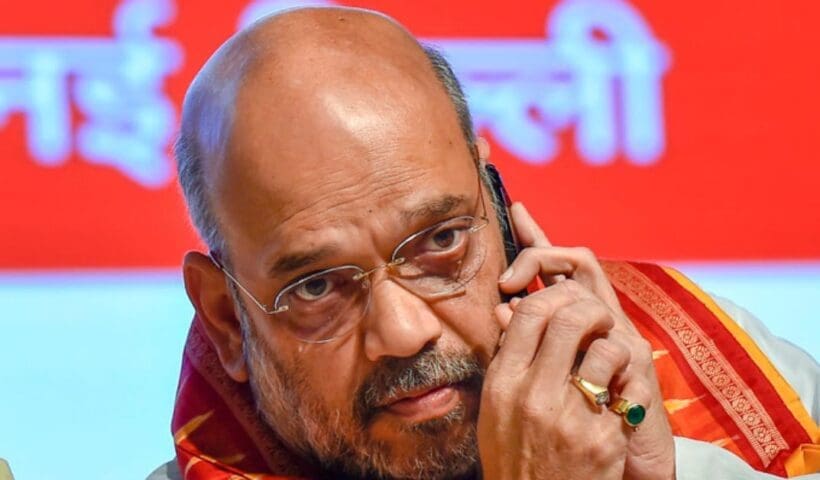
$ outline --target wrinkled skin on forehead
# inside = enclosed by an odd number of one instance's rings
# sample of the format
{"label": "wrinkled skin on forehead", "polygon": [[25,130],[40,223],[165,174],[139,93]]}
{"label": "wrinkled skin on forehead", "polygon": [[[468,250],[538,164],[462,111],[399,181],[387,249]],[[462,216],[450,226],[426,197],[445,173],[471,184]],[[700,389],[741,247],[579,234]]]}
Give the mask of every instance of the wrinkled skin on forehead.
{"label": "wrinkled skin on forehead", "polygon": [[[368,24],[370,30],[387,31],[399,45],[389,49],[377,45],[390,43],[379,35],[374,39],[364,37],[346,21],[331,18],[329,27],[343,30],[295,45],[287,41],[252,65],[237,94],[229,146],[215,187],[219,217],[225,224],[235,219],[241,232],[227,242],[270,241],[270,226],[293,220],[302,228],[315,229],[328,209],[342,206],[350,212],[336,211],[334,216],[349,214],[351,220],[363,217],[362,212],[386,201],[408,201],[407,195],[425,195],[417,187],[437,178],[444,184],[460,180],[464,191],[473,187],[472,162],[448,99],[414,40],[385,26],[381,17],[378,30]],[[265,217],[245,220],[234,214],[250,211],[256,205]],[[357,37],[344,40],[336,40],[348,33]]]}
{"label": "wrinkled skin on forehead", "polygon": [[[220,51],[204,70],[213,74],[199,88],[220,80],[235,86],[223,114],[201,125],[211,138],[225,138],[224,145],[212,141],[205,169],[211,204],[225,239],[232,271],[261,301],[267,302],[296,275],[344,264],[354,264],[368,270],[387,261],[395,245],[409,235],[445,218],[402,214],[448,195],[465,200],[445,217],[478,214],[479,194],[491,205],[479,183],[475,163],[461,131],[454,108],[416,41],[393,22],[373,13],[347,9],[308,9],[287,13],[259,23]],[[387,365],[431,351],[446,359],[471,357],[486,368],[500,336],[492,311],[499,300],[496,279],[505,265],[495,215],[488,211],[491,224],[477,236],[487,250],[483,266],[464,294],[436,302],[422,300],[381,273],[374,276],[370,309],[360,325],[347,336],[327,344],[304,344],[290,335],[274,317],[263,314],[243,296],[244,309],[235,303],[220,271],[202,257],[186,258],[186,286],[227,371],[237,382],[252,381],[261,414],[292,447],[322,457],[316,446],[302,444],[310,421],[334,431],[313,433],[315,443],[351,443],[328,454],[359,450],[360,457],[367,457],[369,448],[395,466],[389,475],[425,476],[413,460],[432,450],[445,450],[448,444],[471,445],[479,398],[478,387],[458,389],[459,418],[433,436],[413,427],[419,424],[384,412],[365,425],[357,424],[353,405],[367,378],[379,378]],[[324,247],[326,254],[310,265],[286,275],[272,275],[269,270],[283,254],[306,251]],[[278,390],[287,390],[292,404],[284,403]],[[244,330],[239,319],[245,314],[248,324]],[[221,111],[212,105],[199,111]],[[201,101],[219,103],[203,95]],[[242,68],[226,68],[230,62]]]}

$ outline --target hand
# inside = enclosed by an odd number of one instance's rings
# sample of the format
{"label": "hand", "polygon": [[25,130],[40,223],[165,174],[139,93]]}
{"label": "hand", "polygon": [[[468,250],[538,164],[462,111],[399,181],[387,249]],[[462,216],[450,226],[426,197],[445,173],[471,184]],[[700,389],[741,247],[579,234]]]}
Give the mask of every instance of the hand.
{"label": "hand", "polygon": [[[594,256],[588,250],[552,247],[542,231],[521,205],[514,205],[511,212],[517,233],[525,249],[513,263],[511,275],[501,283],[501,290],[508,293],[520,291],[538,275],[548,287],[521,300],[500,305],[496,312],[505,331],[503,344],[488,369],[479,419],[479,446],[486,478],[591,478],[666,479],[674,477],[674,449],[671,432],[665,414],[648,342],[641,337],[621,309],[614,291]],[[578,351],[587,351],[577,369],[578,375],[596,384],[608,385],[611,392],[647,407],[647,416],[637,432],[632,432],[618,415],[606,410],[596,411],[569,380]]]}

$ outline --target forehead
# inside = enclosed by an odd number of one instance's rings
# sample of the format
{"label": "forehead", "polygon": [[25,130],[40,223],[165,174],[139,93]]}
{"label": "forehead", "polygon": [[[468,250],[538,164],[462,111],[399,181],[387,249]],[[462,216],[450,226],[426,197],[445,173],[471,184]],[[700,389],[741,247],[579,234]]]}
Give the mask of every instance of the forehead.
{"label": "forehead", "polygon": [[290,241],[295,237],[332,228],[361,227],[373,220],[387,228],[384,218],[396,218],[396,213],[444,196],[475,196],[476,173],[452,104],[437,80],[376,69],[363,76],[354,72],[342,83],[314,77],[291,77],[272,80],[269,75],[259,74],[249,79],[238,95],[228,152],[215,178],[215,208],[229,245],[251,254]]}

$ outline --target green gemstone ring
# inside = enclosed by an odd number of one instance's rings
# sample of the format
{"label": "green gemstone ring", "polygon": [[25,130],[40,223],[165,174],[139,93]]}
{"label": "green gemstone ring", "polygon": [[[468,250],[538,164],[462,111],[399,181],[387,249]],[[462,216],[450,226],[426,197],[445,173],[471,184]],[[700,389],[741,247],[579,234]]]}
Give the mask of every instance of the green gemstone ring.
{"label": "green gemstone ring", "polygon": [[631,428],[636,429],[639,424],[642,423],[646,416],[646,410],[644,406],[636,403],[632,403],[624,398],[619,398],[610,408],[612,411],[622,416],[625,423]]}

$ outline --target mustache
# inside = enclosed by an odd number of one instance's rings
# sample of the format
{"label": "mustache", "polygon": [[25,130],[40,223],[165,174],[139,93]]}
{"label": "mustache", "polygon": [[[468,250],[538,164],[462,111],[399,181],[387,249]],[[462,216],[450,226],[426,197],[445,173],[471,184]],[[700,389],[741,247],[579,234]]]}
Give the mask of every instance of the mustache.
{"label": "mustache", "polygon": [[462,383],[479,390],[486,370],[481,365],[477,356],[471,353],[447,352],[439,350],[432,346],[428,346],[416,355],[404,358],[390,357],[382,359],[362,383],[355,394],[354,409],[354,416],[362,426],[368,425],[379,412],[384,404],[404,392],[450,384]]}

